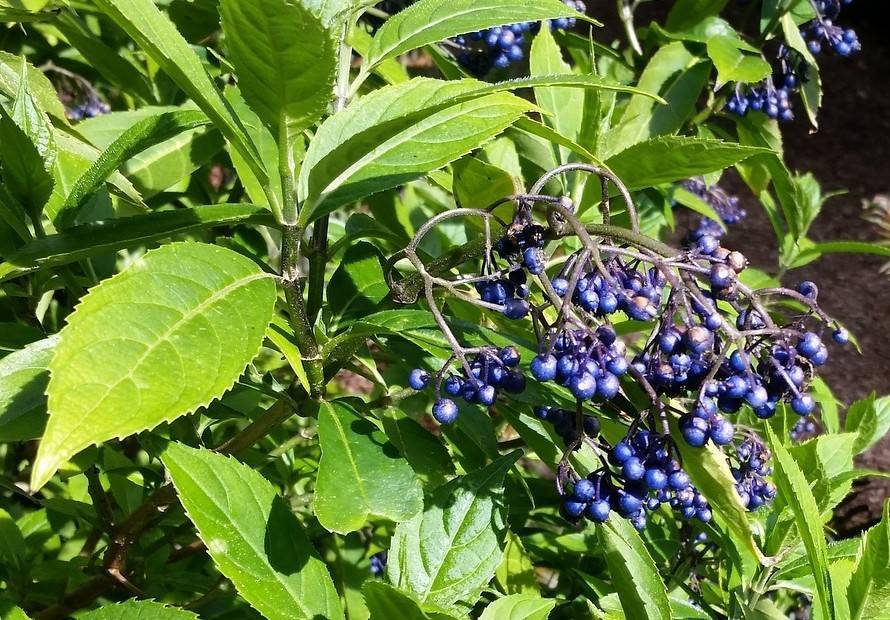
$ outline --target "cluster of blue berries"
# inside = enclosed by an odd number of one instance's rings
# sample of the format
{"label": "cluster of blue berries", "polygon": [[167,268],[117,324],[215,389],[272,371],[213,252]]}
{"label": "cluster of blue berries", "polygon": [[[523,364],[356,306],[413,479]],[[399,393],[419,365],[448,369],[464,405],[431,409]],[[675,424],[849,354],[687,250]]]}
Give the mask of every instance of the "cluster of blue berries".
{"label": "cluster of blue berries", "polygon": [[614,445],[610,452],[609,461],[614,470],[604,468],[574,482],[572,490],[564,495],[562,501],[562,513],[572,521],[584,517],[596,523],[606,522],[613,511],[627,519],[638,529],[643,529],[647,522],[647,512],[657,511],[662,504],[667,504],[685,519],[696,518],[703,522],[711,521],[712,514],[707,501],[692,484],[688,475],[672,455],[670,439],[645,429],[640,429]]}
{"label": "cluster of blue berries", "polygon": [[88,98],[74,104],[66,107],[66,115],[69,120],[75,121],[98,116],[109,113],[111,109],[107,103],[96,97]]}
{"label": "cluster of blue berries", "polygon": [[817,433],[817,428],[815,423],[810,417],[800,417],[791,429],[789,433],[790,438],[795,442],[799,442]]}
{"label": "cluster of blue berries", "polygon": [[370,571],[374,577],[381,577],[384,573],[386,568],[388,552],[385,549],[371,556],[370,561]]}
{"label": "cluster of blue berries", "polygon": [[620,389],[619,377],[628,372],[628,364],[625,356],[626,350],[624,342],[617,338],[615,330],[610,325],[602,325],[594,330],[583,328],[553,332],[541,353],[532,360],[530,367],[533,377],[541,382],[554,381],[567,387],[579,401],[599,400],[610,400],[616,397]]}
{"label": "cluster of blue berries", "polygon": [[[640,271],[636,262],[628,264],[617,258],[613,258],[605,264],[606,273],[602,274],[592,265],[587,265],[587,271],[579,278],[571,295],[571,301],[588,313],[597,317],[605,317],[613,314],[620,310],[625,312],[630,318],[641,321],[650,321],[657,318],[666,280],[663,275],[654,267]],[[575,261],[567,261],[561,273],[552,280],[553,291],[561,298],[568,296],[571,283],[568,273],[576,267]]]}
{"label": "cluster of blue berries", "polygon": [[[723,223],[728,226],[735,225],[747,217],[747,213],[740,205],[739,198],[728,193],[716,184],[708,186],[702,177],[685,180],[681,185],[688,191],[695,195],[712,208]],[[719,240],[724,236],[725,230],[719,223],[710,218],[702,217],[697,226],[687,235],[686,244],[693,245],[703,236],[708,235]],[[704,245],[713,247],[708,239]]]}
{"label": "cluster of blue berries", "polygon": [[581,447],[582,430],[583,435],[592,439],[599,435],[601,425],[599,420],[596,416],[580,413],[581,423],[579,429],[577,412],[549,406],[539,406],[534,408],[534,414],[538,419],[548,422],[553,425],[555,431],[563,441],[566,446],[572,446],[576,450]]}
{"label": "cluster of blue berries", "polygon": [[737,464],[731,470],[736,482],[736,489],[744,505],[748,510],[752,511],[772,501],[776,495],[776,489],[774,485],[764,478],[772,473],[772,469],[769,463],[771,456],[770,451],[762,441],[757,436],[751,436],[743,441],[737,448],[735,453]]}
{"label": "cluster of blue berries", "polygon": [[862,49],[855,30],[845,29],[834,24],[834,20],[839,16],[842,4],[851,4],[852,0],[815,0],[814,4],[818,11],[817,17],[801,26],[800,32],[807,44],[808,50],[815,55],[820,53],[827,46],[840,56],[846,57]]}
{"label": "cluster of blue berries", "polygon": [[482,300],[488,303],[497,305],[502,313],[508,318],[516,320],[523,318],[528,315],[530,308],[528,299],[530,291],[527,285],[527,275],[522,269],[514,269],[505,277],[493,277],[476,282],[475,287]]}
{"label": "cluster of blue berries", "polygon": [[[495,27],[456,37],[454,41],[462,50],[456,57],[460,64],[476,75],[483,75],[494,69],[504,69],[525,58],[526,35],[537,31],[540,27],[540,23],[525,22],[516,24]],[[560,18],[549,22],[552,29],[569,30],[575,27],[576,18]],[[564,3],[582,13],[587,9],[582,0],[563,0]]]}
{"label": "cluster of blue berries", "polygon": [[[440,424],[451,424],[457,419],[459,412],[457,404],[452,399],[440,396],[443,390],[450,397],[459,397],[469,404],[479,404],[489,408],[496,402],[500,389],[510,393],[520,393],[525,389],[526,381],[524,375],[516,369],[520,361],[520,352],[514,347],[497,348],[483,348],[469,361],[470,375],[464,369],[462,374],[449,373],[446,378],[440,372],[435,389],[437,398],[432,409],[433,416]],[[425,370],[416,368],[409,373],[408,384],[412,389],[422,390],[429,386],[433,377]]]}
{"label": "cluster of blue berries", "polygon": [[[771,119],[786,122],[793,120],[794,116],[791,95],[797,88],[786,85],[776,88],[772,78],[768,78],[762,82],[752,87],[748,87],[737,84],[734,92],[725,105],[727,111],[743,118],[749,111],[763,112]],[[794,78],[795,83],[798,78]]]}
{"label": "cluster of blue berries", "polygon": [[[783,121],[793,120],[794,116],[790,96],[799,90],[801,85],[809,79],[809,65],[800,53],[784,44],[779,47],[778,56],[781,69],[776,78],[770,77],[759,84],[749,87],[737,84],[725,107],[728,112],[744,117],[749,110],[762,112],[772,119]],[[821,53],[827,46],[840,56],[849,56],[862,49],[855,31],[835,25],[834,21],[840,13],[842,4],[850,4],[853,0],[814,0],[813,4],[817,11],[817,16],[800,27],[800,34],[806,42],[808,50],[814,55]]]}

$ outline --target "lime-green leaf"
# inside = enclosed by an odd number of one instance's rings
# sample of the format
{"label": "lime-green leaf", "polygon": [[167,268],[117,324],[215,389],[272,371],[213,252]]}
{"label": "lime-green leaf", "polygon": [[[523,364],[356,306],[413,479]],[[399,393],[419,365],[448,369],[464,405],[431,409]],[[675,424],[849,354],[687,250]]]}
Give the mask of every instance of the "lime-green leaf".
{"label": "lime-green leaf", "polygon": [[450,607],[463,600],[474,601],[485,584],[489,582],[501,560],[505,529],[502,498],[505,474],[522,453],[518,451],[501,458],[485,467],[462,477],[457,478],[440,488],[428,499],[423,513],[397,527],[392,542],[387,568],[389,579],[396,586],[415,595],[421,603]]}
{"label": "lime-green leaf", "polygon": [[14,197],[32,213],[39,213],[49,199],[54,183],[51,172],[56,156],[56,147],[52,125],[31,94],[28,84],[26,65],[22,59],[20,65],[19,86],[11,113],[0,107],[0,157],[5,183]]}
{"label": "lime-green leaf", "polygon": [[220,571],[233,582],[240,595],[270,620],[312,620],[319,618],[335,620],[344,618],[340,602],[327,568],[317,555],[299,521],[271,484],[253,469],[231,458],[204,449],[195,449],[173,442],[164,452],[162,458],[184,507]]}
{"label": "lime-green leaf", "polygon": [[423,490],[413,471],[377,427],[343,402],[323,403],[319,413],[318,430],[321,452],[315,496],[315,510],[319,521],[326,529],[343,534],[361,528],[370,516],[379,516],[398,522],[406,521],[419,513],[423,508]]}
{"label": "lime-green leaf", "polygon": [[720,527],[728,532],[732,540],[739,548],[739,554],[743,551],[761,563],[768,564],[769,560],[763,555],[753,537],[753,531],[745,508],[735,488],[735,480],[723,451],[710,443],[701,448],[693,448],[683,441],[676,424],[672,424],[672,431],[685,468],[694,484],[707,498]]}
{"label": "lime-green leaf", "polygon": [[[37,103],[38,107],[62,123],[67,123],[65,109],[52,84],[43,72],[28,63],[27,69],[28,81],[28,88]],[[20,88],[22,57],[0,50],[0,92],[11,100],[15,98]]]}
{"label": "lime-green leaf", "polygon": [[[583,111],[584,91],[570,88],[540,87],[534,89],[535,102],[548,114],[543,121],[553,127],[557,132],[571,140],[577,141],[581,128]],[[543,28],[535,36],[530,50],[529,66],[531,74],[535,76],[558,74],[571,74],[571,68],[563,58],[561,49],[548,28]],[[566,164],[568,157],[568,151],[563,146],[561,160]]]}
{"label": "lime-green leaf", "polygon": [[870,397],[856,402],[849,406],[845,420],[845,430],[857,433],[857,439],[854,445],[854,451],[858,454],[867,450],[885,436],[890,428],[890,397],[875,398],[874,392]]}
{"label": "lime-green leaf", "polygon": [[294,136],[319,119],[331,101],[337,61],[337,46],[333,35],[309,9],[296,0],[222,0],[220,7],[221,20],[230,60],[235,67],[241,92],[248,103],[276,136]]}
{"label": "lime-green leaf", "polygon": [[606,163],[609,167],[625,184],[631,190],[637,190],[685,179],[725,169],[752,156],[771,152],[767,149],[744,146],[734,143],[708,139],[701,139],[675,136],[655,138],[632,146],[609,158]]}
{"label": "lime-green leaf", "polygon": [[[127,33],[173,80],[205,113],[250,166],[257,177],[264,180],[269,176],[263,166],[255,146],[243,126],[234,114],[195,53],[167,16],[162,13],[152,0],[129,0],[123,3],[112,0],[95,0],[96,6]],[[278,200],[276,196],[268,196],[274,212],[278,211]]]}
{"label": "lime-green leaf", "polygon": [[718,71],[717,84],[721,85],[730,82],[755,83],[761,81],[771,73],[771,66],[762,57],[744,53],[739,48],[740,40],[736,37],[724,35],[720,35],[710,38],[707,42],[707,48],[708,54]]}
{"label": "lime-green leaf", "polygon": [[459,160],[452,165],[454,179],[453,186],[454,194],[459,205],[466,208],[487,208],[495,202],[506,196],[514,194],[520,191],[519,181],[505,171],[489,163],[484,162],[474,156],[467,156]]}
{"label": "lime-green leaf", "polygon": [[498,599],[486,607],[479,620],[546,620],[558,601],[554,599],[546,599],[534,594],[513,594]]}
{"label": "lime-green leaf", "polygon": [[873,527],[863,534],[855,568],[847,590],[847,598],[850,604],[851,619],[855,620],[887,617],[890,612],[890,504],[885,504],[882,519],[879,524]]}
{"label": "lime-green leaf", "polygon": [[584,15],[557,0],[444,0],[420,0],[387,20],[374,37],[366,58],[367,66],[373,66],[390,57],[461,34],[500,25],[567,17],[587,19]]}
{"label": "lime-green leaf", "polygon": [[506,594],[538,594],[539,590],[534,567],[528,554],[525,549],[519,536],[511,532],[508,532],[505,544],[503,559],[495,574],[497,582]]}
{"label": "lime-green leaf", "polygon": [[40,436],[44,428],[46,420],[46,400],[45,391],[49,376],[48,367],[58,340],[56,335],[28,345],[24,348],[0,359],[0,442],[17,441],[33,439]]}
{"label": "lime-green leaf", "polygon": [[130,158],[150,147],[186,131],[210,124],[209,119],[200,111],[184,110],[173,112],[167,112],[141,120],[125,131],[109,146],[103,152],[85,173],[78,179],[58,214],[61,223],[66,224],[74,221],[79,209],[94,191],[119,167]]}
{"label": "lime-green leaf", "polygon": [[670,605],[665,588],[654,563],[638,533],[629,522],[616,516],[597,528],[603,551],[612,581],[613,586],[618,593],[623,608],[628,618],[671,619]]}
{"label": "lime-green leaf", "polygon": [[50,418],[32,470],[32,486],[39,489],[68,458],[90,445],[148,429],[206,405],[229,389],[258,351],[274,310],[276,283],[251,260],[231,250],[199,243],[174,243],[150,252],[124,271],[90,290],[69,318],[50,366],[51,376],[47,392]]}
{"label": "lime-green leaf", "polygon": [[778,440],[769,425],[764,425],[774,456],[774,477],[779,491],[785,503],[793,514],[797,528],[805,547],[815,581],[818,604],[824,620],[835,618],[835,613],[830,576],[828,569],[826,544],[819,510],[815,499],[803,472],[784,446]]}
{"label": "lime-green leaf", "polygon": [[78,615],[78,620],[181,620],[198,619],[197,615],[192,612],[182,609],[168,606],[158,602],[147,600],[129,600],[122,603],[107,605],[95,610]]}

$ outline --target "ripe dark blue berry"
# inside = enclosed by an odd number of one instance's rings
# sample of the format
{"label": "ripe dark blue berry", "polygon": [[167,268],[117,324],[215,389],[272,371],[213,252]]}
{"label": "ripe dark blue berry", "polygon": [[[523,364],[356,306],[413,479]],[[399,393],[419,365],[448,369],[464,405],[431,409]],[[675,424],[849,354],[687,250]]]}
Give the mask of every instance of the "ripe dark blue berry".
{"label": "ripe dark blue berry", "polygon": [[454,422],[458,415],[458,409],[456,404],[452,400],[443,398],[436,401],[433,406],[432,413],[434,418],[441,424],[450,424]]}

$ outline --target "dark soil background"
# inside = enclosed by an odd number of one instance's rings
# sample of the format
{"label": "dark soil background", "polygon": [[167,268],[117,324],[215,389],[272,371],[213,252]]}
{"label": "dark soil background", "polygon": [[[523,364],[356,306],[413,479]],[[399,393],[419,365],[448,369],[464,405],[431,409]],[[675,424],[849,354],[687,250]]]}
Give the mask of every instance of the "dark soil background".
{"label": "dark soil background", "polygon": [[[864,208],[878,198],[890,199],[890,36],[886,33],[890,18],[890,3],[885,0],[858,0],[843,9],[838,23],[856,29],[864,50],[852,58],[840,58],[826,53],[820,58],[824,95],[819,131],[814,133],[800,111],[798,120],[783,127],[786,160],[791,168],[799,172],[811,171],[821,183],[824,192],[839,190],[848,192],[829,201],[809,233],[815,241],[842,240],[873,241],[879,239],[875,226],[864,219]],[[833,254],[787,275],[784,284],[793,286],[806,278],[819,284],[820,302],[826,311],[847,326],[860,340],[862,355],[850,347],[835,347],[823,374],[838,397],[847,404],[875,390],[879,395],[890,394],[890,276],[878,272],[886,259],[865,255]],[[745,221],[733,227],[728,239],[731,246],[745,253],[755,267],[775,271],[777,250],[774,234],[761,208],[741,182],[729,177],[723,186],[740,197],[749,215]],[[890,495],[890,481],[875,478],[862,480],[837,512],[833,526],[842,537],[860,531],[880,519],[883,504]],[[589,0],[590,12],[607,25],[598,38],[605,43],[621,35],[614,12],[614,3]],[[890,472],[890,435],[860,459],[862,466]],[[640,25],[664,16],[663,2],[643,3],[636,16]]]}

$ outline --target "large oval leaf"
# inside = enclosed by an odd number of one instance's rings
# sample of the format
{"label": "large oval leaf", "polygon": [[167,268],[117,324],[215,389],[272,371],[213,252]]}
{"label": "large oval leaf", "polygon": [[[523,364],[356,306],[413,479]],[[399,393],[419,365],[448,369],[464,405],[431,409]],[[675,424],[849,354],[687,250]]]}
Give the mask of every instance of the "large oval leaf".
{"label": "large oval leaf", "polygon": [[368,66],[373,66],[386,59],[420,47],[458,35],[494,26],[521,22],[536,21],[566,17],[586,18],[559,0],[421,0],[388,19],[376,34],[367,55],[366,61]]}
{"label": "large oval leaf", "polygon": [[461,600],[474,600],[492,577],[501,561],[505,532],[502,498],[505,474],[522,453],[517,451],[498,459],[486,467],[454,480],[439,488],[428,501],[423,513],[397,527],[392,542],[387,568],[390,581],[399,588],[412,593],[423,604],[432,604],[447,608],[453,607]]}
{"label": "large oval leaf", "polygon": [[547,599],[535,594],[512,594],[498,599],[486,607],[479,620],[546,620],[549,616],[550,612],[556,605],[557,599]]}
{"label": "large oval leaf", "polygon": [[664,584],[652,559],[639,535],[626,519],[612,518],[605,524],[597,528],[614,589],[616,589],[627,617],[636,619],[667,620],[671,618],[670,604]]}
{"label": "large oval leaf", "polygon": [[32,471],[32,488],[39,489],[68,458],[87,446],[147,429],[206,405],[229,389],[258,351],[275,306],[276,288],[273,279],[248,258],[226,248],[194,243],[174,243],[148,253],[129,268],[92,289],[69,318],[50,366],[51,376],[47,392],[50,417]]}
{"label": "large oval leaf", "polygon": [[281,127],[292,137],[319,119],[331,100],[337,61],[337,46],[331,33],[318,18],[300,3],[292,0],[222,0],[220,7],[221,20],[230,59],[236,69],[242,94],[253,110],[259,115],[275,136],[279,136]]}
{"label": "large oval leaf", "polygon": [[344,533],[360,529],[371,515],[384,517],[397,522],[405,521],[423,510],[423,490],[408,462],[401,457],[382,432],[371,422],[364,419],[343,402],[323,403],[319,413],[318,430],[321,452],[315,498],[316,514],[321,525],[332,531]]}
{"label": "large oval leaf", "polygon": [[286,620],[343,619],[343,611],[328,570],[316,553],[297,518],[271,484],[261,474],[234,459],[206,450],[194,449],[173,442],[161,456],[185,509],[221,572],[233,582],[240,595],[269,620]]}

